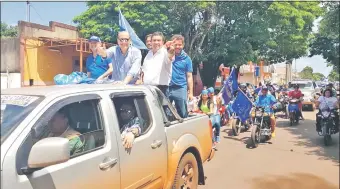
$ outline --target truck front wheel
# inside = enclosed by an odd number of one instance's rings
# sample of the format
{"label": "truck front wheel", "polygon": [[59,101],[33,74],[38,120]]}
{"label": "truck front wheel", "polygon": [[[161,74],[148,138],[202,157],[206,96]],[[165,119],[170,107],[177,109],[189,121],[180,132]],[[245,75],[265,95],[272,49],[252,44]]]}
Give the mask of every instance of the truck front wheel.
{"label": "truck front wheel", "polygon": [[189,189],[197,189],[198,185],[198,179],[199,173],[197,161],[195,157],[192,153],[186,153],[181,159],[177,168],[173,186],[172,185],[172,189],[184,189],[182,188]]}

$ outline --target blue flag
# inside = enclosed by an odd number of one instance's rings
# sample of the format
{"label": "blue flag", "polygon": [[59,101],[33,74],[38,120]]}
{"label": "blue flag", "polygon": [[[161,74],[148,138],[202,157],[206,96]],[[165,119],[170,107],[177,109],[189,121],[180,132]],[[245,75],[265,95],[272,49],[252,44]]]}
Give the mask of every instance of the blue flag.
{"label": "blue flag", "polygon": [[231,71],[231,72],[227,80],[225,82],[224,80],[224,85],[222,90],[222,97],[224,101],[224,104],[227,104],[232,100],[234,91],[236,91],[238,89],[238,85],[236,75],[236,73],[233,67]]}
{"label": "blue flag", "polygon": [[249,118],[250,112],[252,108],[252,102],[247,98],[246,94],[244,94],[240,89],[235,100],[233,103],[232,108],[234,112],[238,115],[241,121],[244,122]]}
{"label": "blue flag", "polygon": [[121,11],[119,9],[119,23],[120,31],[127,31],[129,33],[132,43],[133,46],[139,49],[147,49],[146,45],[144,43],[137,35],[133,29],[125,18]]}

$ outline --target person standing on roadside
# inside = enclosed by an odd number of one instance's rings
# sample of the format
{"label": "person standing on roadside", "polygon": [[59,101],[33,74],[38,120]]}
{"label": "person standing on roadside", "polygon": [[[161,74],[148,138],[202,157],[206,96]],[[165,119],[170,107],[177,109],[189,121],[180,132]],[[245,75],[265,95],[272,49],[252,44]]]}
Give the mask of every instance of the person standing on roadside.
{"label": "person standing on roadside", "polygon": [[174,48],[173,44],[169,41],[165,46],[164,43],[165,39],[163,34],[160,32],[156,32],[151,35],[152,45],[152,50],[150,50],[144,60],[142,68],[144,75],[143,82],[147,85],[152,85],[157,86],[167,97],[167,92],[171,77],[171,73],[172,65],[171,63],[174,57]]}
{"label": "person standing on roadside", "polygon": [[129,33],[126,31],[122,31],[118,33],[117,41],[119,46],[113,46],[106,50],[98,44],[98,53],[104,58],[111,58],[113,62],[113,67],[112,78],[113,80],[122,82],[125,84],[133,84],[136,82],[140,69],[142,58],[141,51],[135,47],[130,45],[131,41]]}
{"label": "person standing on roadside", "polygon": [[112,59],[106,58],[108,59],[104,59],[98,54],[97,49],[97,45],[101,45],[101,41],[99,37],[95,36],[91,36],[89,40],[89,45],[92,52],[87,58],[86,62],[87,76],[94,79],[101,80],[111,75],[113,70],[112,61]]}
{"label": "person standing on roadside", "polygon": [[172,75],[170,84],[169,89],[169,99],[171,103],[175,101],[175,106],[177,111],[182,118],[188,117],[187,102],[189,97],[189,101],[193,100],[193,79],[192,74],[193,70],[192,61],[190,57],[183,51],[184,45],[184,37],[181,35],[174,35],[171,40],[173,41],[175,49],[175,59],[172,64]]}

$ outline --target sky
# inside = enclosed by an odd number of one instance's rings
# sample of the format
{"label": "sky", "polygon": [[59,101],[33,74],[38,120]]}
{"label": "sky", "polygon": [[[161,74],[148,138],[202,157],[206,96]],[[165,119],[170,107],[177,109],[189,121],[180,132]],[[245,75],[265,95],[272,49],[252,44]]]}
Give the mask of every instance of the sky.
{"label": "sky", "polygon": [[[87,9],[85,2],[31,2],[30,15],[30,22],[36,23],[44,25],[48,25],[50,20],[72,25],[76,25],[72,21],[75,16],[79,15]],[[26,9],[27,7],[26,2],[1,2],[1,21],[6,23],[10,25],[17,25],[18,21],[22,20],[26,21]],[[315,72],[319,72],[327,76],[333,68],[327,66],[326,61],[320,56],[314,56],[310,58],[306,56],[296,60],[296,68],[299,73],[303,68],[307,66],[311,66]],[[317,31],[318,20],[316,20],[314,29],[312,30]],[[295,62],[293,62],[293,68],[295,68]]]}

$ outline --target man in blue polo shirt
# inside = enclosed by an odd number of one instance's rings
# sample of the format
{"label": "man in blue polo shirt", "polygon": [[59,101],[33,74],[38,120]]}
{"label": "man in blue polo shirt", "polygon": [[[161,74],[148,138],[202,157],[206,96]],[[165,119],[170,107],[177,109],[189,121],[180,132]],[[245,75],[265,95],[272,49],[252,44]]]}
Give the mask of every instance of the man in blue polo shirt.
{"label": "man in blue polo shirt", "polygon": [[99,80],[105,79],[106,77],[111,76],[113,70],[112,63],[112,59],[103,59],[98,53],[97,45],[101,43],[101,42],[100,38],[96,36],[92,36],[89,40],[90,50],[91,48],[92,53],[87,57],[86,64],[87,74],[89,78],[91,78]]}
{"label": "man in blue polo shirt", "polygon": [[192,74],[193,70],[191,58],[185,53],[183,49],[184,45],[184,37],[181,35],[174,35],[172,38],[175,48],[175,59],[172,64],[172,76],[169,88],[169,99],[171,102],[175,102],[175,106],[177,111],[182,118],[186,118],[188,114],[187,107],[188,94],[189,96],[189,100],[193,100],[193,79]]}

